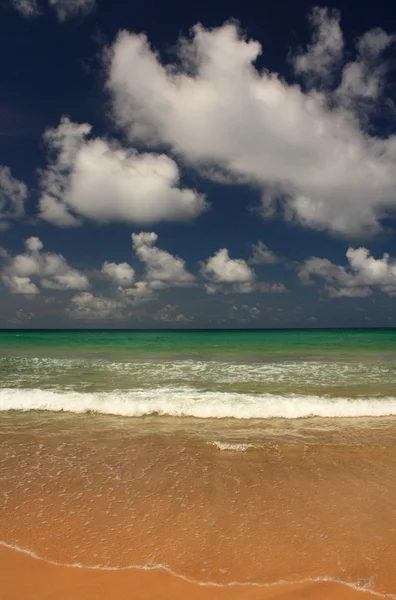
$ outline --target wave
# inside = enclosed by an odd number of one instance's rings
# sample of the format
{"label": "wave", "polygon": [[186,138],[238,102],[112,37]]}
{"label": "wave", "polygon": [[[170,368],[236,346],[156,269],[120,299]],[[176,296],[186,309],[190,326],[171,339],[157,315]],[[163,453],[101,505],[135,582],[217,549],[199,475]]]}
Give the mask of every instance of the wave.
{"label": "wave", "polygon": [[267,419],[276,418],[294,419],[310,417],[380,417],[396,415],[396,397],[350,399],[349,398],[291,394],[287,395],[259,394],[249,394],[226,392],[207,392],[189,388],[172,388],[140,389],[126,392],[123,390],[108,392],[85,393],[63,390],[24,389],[4,388],[0,390],[0,411],[42,411],[80,413],[94,412],[103,414],[136,417],[152,415],[205,418]]}
{"label": "wave", "polygon": [[205,383],[222,385],[247,384],[281,385],[300,386],[312,385],[322,388],[326,386],[353,385],[360,386],[366,384],[381,385],[385,384],[396,385],[396,369],[393,362],[373,362],[309,361],[247,362],[238,362],[207,360],[192,360],[116,362],[95,358],[90,359],[62,358],[36,358],[10,357],[0,359],[1,378],[5,387],[29,385],[33,382],[53,381],[57,378],[64,380],[65,374],[75,386],[91,380],[93,373],[100,381],[104,379],[123,381],[126,387],[132,382],[138,387],[143,387],[147,381],[154,381],[161,387],[177,385],[184,381],[192,385]]}

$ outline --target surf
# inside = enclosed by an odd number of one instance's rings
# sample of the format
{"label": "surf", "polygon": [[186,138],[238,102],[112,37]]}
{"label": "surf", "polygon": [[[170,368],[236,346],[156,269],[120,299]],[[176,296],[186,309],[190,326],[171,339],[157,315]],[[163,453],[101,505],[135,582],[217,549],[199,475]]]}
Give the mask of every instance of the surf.
{"label": "surf", "polygon": [[245,419],[298,419],[312,417],[332,418],[396,416],[396,397],[373,397],[355,398],[294,394],[280,395],[267,393],[259,394],[197,390],[189,387],[160,387],[151,389],[118,390],[98,392],[80,392],[67,390],[27,389],[4,388],[0,390],[0,411],[38,411],[65,412],[81,414],[90,412],[125,417],[141,417],[151,415],[178,417],[192,417],[204,419],[219,419],[226,418]]}

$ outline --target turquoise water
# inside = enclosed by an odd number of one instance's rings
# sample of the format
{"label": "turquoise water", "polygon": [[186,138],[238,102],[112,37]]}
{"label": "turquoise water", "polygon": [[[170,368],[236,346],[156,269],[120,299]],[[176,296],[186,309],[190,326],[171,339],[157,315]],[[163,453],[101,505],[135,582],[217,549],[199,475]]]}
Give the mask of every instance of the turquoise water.
{"label": "turquoise water", "polygon": [[173,331],[0,331],[0,410],[40,410],[82,412],[92,411],[127,416],[142,416],[153,413],[176,416],[254,418],[322,416],[380,416],[396,414],[396,329],[367,330],[283,330]]}
{"label": "turquoise water", "polygon": [[126,331],[122,330],[56,331],[0,331],[0,353],[7,354],[47,356],[50,351],[64,355],[76,352],[85,356],[93,354],[108,357],[115,354],[127,356],[139,354],[181,354],[189,356],[208,356],[248,354],[296,355],[326,355],[335,353],[350,354],[375,353],[390,353],[396,357],[396,329],[364,329],[294,330],[203,330],[181,331]]}

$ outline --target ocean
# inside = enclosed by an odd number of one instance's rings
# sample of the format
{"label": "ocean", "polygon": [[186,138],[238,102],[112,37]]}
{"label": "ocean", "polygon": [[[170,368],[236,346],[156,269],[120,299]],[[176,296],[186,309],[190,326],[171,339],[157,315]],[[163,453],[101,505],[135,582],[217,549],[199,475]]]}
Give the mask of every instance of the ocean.
{"label": "ocean", "polygon": [[179,417],[254,419],[277,418],[379,416],[396,415],[396,330],[363,330],[356,330],[115,331],[0,331],[0,411],[31,410],[65,411],[73,413],[94,412],[106,414],[138,417],[152,414]]}
{"label": "ocean", "polygon": [[[0,564],[19,565],[14,555],[24,558],[33,578],[40,565],[51,578],[55,599],[64,593],[56,569],[68,567],[63,576],[72,577],[71,573],[122,573],[118,583],[127,594],[126,577],[144,586],[146,599],[165,598],[237,599],[282,597],[282,586],[311,586],[308,596],[290,594],[289,598],[356,598],[361,593],[396,599],[396,330],[332,330],[120,331],[0,331]],[[100,597],[111,597],[113,582]],[[322,584],[342,586],[323,589]],[[46,578],[36,577],[36,586]],[[74,593],[78,596],[77,574]]]}

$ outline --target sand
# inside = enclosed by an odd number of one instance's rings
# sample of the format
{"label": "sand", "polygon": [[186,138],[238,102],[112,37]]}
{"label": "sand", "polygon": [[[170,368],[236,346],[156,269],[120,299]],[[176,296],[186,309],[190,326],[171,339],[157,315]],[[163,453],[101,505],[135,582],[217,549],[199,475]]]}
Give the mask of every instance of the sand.
{"label": "sand", "polygon": [[369,593],[353,589],[340,583],[322,582],[308,582],[297,584],[283,584],[264,587],[210,587],[190,583],[162,571],[105,571],[63,567],[49,564],[16,551],[0,548],[1,582],[1,596],[3,600],[93,600],[108,600],[114,598],[118,600],[128,600],[135,598],[142,600],[224,600],[361,600],[377,597]]}
{"label": "sand", "polygon": [[[338,424],[333,435],[319,423],[313,423],[310,435],[295,431],[293,438],[252,429],[241,436],[234,428],[199,435],[140,424],[136,430],[106,421],[76,421],[68,422],[48,421],[0,424],[0,545],[1,599],[27,599],[168,599],[311,599],[376,597],[372,594],[396,596],[396,469],[395,424],[390,422],[386,433],[354,427],[342,438]],[[36,557],[11,549],[3,544],[34,553]],[[248,436],[249,445],[239,445]]]}

